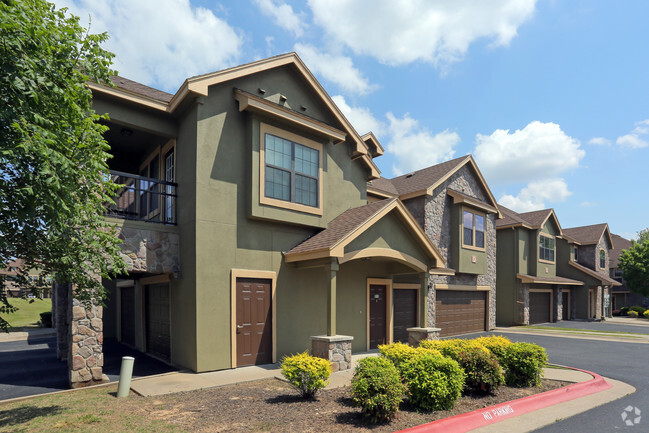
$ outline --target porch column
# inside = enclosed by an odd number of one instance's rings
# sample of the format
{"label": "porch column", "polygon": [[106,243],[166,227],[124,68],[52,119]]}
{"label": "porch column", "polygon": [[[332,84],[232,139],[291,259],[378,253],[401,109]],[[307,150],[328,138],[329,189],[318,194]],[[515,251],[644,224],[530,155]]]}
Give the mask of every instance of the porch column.
{"label": "porch column", "polygon": [[336,258],[331,258],[330,263],[325,266],[325,269],[328,274],[329,282],[327,302],[327,336],[336,336],[336,280],[337,272],[339,269],[339,265]]}
{"label": "porch column", "polygon": [[430,277],[429,272],[425,272],[420,274],[422,288],[419,292],[420,298],[419,306],[420,306],[419,316],[420,328],[426,328],[428,324],[427,318],[428,314],[428,297]]}

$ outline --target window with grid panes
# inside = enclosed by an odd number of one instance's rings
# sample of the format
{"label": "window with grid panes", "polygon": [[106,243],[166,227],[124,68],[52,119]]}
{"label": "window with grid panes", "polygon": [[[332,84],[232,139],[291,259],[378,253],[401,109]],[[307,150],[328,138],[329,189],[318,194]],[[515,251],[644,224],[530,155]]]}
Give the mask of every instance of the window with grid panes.
{"label": "window with grid panes", "polygon": [[555,258],[555,242],[554,238],[549,237],[540,235],[539,238],[539,256],[540,260],[544,260],[547,261],[554,262]]}
{"label": "window with grid panes", "polygon": [[319,154],[318,150],[297,143],[271,134],[266,133],[264,137],[265,143],[265,196],[272,198],[314,207],[318,207],[318,190]]}

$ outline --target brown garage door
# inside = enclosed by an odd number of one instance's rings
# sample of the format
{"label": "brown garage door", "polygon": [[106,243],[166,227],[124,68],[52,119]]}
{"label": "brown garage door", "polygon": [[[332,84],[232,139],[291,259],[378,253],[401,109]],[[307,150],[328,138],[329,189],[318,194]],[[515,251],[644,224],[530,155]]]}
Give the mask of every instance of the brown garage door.
{"label": "brown garage door", "polygon": [[147,343],[146,341],[147,352],[155,356],[166,360],[170,360],[170,330],[169,307],[169,284],[155,284],[146,286],[146,331]]}
{"label": "brown garage door", "polygon": [[134,303],[135,299],[134,292],[135,291],[134,287],[122,287],[120,295],[121,300],[120,311],[121,342],[130,346],[135,347],[135,310]]}
{"label": "brown garage door", "polygon": [[551,320],[550,314],[551,310],[551,293],[547,292],[530,292],[529,307],[529,320],[530,324],[545,323]]}
{"label": "brown garage door", "polygon": [[394,307],[393,324],[393,341],[397,342],[408,343],[408,333],[406,329],[417,326],[417,300],[418,290],[414,289],[398,289],[393,291],[393,303]]}
{"label": "brown garage door", "polygon": [[436,317],[435,326],[441,328],[441,337],[450,336],[474,332],[480,332],[485,330],[486,305],[486,291],[456,291],[438,290],[436,293]]}
{"label": "brown garage door", "polygon": [[237,366],[242,366],[260,364],[268,364],[272,362],[272,322],[271,299],[271,280],[261,279],[237,278],[236,283],[236,327]]}

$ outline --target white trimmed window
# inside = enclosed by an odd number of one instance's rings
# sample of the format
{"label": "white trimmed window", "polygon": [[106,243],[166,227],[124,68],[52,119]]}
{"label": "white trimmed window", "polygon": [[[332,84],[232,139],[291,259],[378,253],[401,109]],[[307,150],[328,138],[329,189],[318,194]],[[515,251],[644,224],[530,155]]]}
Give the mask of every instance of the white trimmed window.
{"label": "white trimmed window", "polygon": [[544,235],[539,235],[539,259],[544,261],[553,262],[554,264],[555,258],[555,238]]}
{"label": "white trimmed window", "polygon": [[463,245],[467,247],[472,247],[481,249],[485,249],[485,216],[482,214],[463,209]]}

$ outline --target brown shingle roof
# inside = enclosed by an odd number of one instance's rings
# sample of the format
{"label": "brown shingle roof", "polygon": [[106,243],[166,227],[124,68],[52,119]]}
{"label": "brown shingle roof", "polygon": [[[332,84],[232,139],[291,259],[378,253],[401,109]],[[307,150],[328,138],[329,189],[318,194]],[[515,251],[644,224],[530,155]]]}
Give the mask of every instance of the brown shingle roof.
{"label": "brown shingle roof", "polygon": [[326,229],[309,238],[287,252],[286,255],[316,251],[332,247],[362,225],[368,220],[397,199],[386,199],[355,208],[349,209],[341,214],[330,222]]}
{"label": "brown shingle roof", "polygon": [[167,103],[171,101],[173,95],[168,93],[142,84],[120,76],[111,76],[111,81],[119,88],[143,96]]}
{"label": "brown shingle roof", "polygon": [[600,240],[607,226],[606,223],[592,225],[563,229],[564,233],[578,242],[585,245],[592,244],[597,244]]}
{"label": "brown shingle roof", "polygon": [[517,274],[517,277],[524,282],[528,282],[542,284],[555,284],[578,285],[583,285],[583,282],[563,277],[559,277],[557,276],[553,277],[545,276],[533,276],[525,274]]}
{"label": "brown shingle roof", "polygon": [[502,217],[496,221],[496,227],[498,228],[508,226],[525,224],[525,220],[521,219],[518,213],[502,205],[497,205],[501,213]]}
{"label": "brown shingle roof", "polygon": [[614,248],[609,251],[610,268],[618,268],[618,259],[623,250],[629,249],[632,245],[631,241],[620,236],[615,234],[612,234],[614,244]]}
{"label": "brown shingle roof", "polygon": [[591,276],[597,279],[601,280],[603,285],[614,286],[620,286],[621,284],[617,281],[580,264],[572,261],[568,261],[569,265],[570,265],[586,274]]}
{"label": "brown shingle roof", "polygon": [[534,227],[540,227],[548,217],[552,211],[552,209],[545,209],[543,210],[533,211],[519,214],[520,218],[527,222],[529,224]]}
{"label": "brown shingle roof", "polygon": [[397,191],[399,195],[407,194],[413,192],[424,190],[428,188],[436,183],[454,169],[469,158],[469,154],[464,156],[429,167],[404,175],[394,178],[390,180],[392,184]]}
{"label": "brown shingle roof", "polygon": [[399,195],[396,189],[392,183],[389,179],[382,177],[378,178],[368,182],[368,186],[385,192],[392,195]]}

